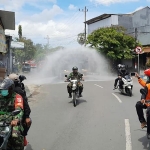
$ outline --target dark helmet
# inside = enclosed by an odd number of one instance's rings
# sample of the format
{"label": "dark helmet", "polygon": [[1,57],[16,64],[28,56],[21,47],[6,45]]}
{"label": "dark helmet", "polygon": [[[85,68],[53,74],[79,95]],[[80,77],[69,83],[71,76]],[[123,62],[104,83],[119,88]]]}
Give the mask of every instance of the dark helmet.
{"label": "dark helmet", "polygon": [[126,69],[125,65],[121,65],[120,69],[122,70],[120,71],[125,71]]}
{"label": "dark helmet", "polygon": [[20,82],[21,82],[27,78],[23,75],[21,75],[19,76]]}
{"label": "dark helmet", "polygon": [[118,66],[118,70],[119,68],[120,70],[121,64],[118,64],[117,68]]}
{"label": "dark helmet", "polygon": [[77,70],[79,69],[75,66],[71,69],[73,70]]}
{"label": "dark helmet", "polygon": [[11,91],[9,90],[13,91],[15,87],[14,82],[12,79],[8,78],[4,79],[0,85],[0,90],[8,90]]}

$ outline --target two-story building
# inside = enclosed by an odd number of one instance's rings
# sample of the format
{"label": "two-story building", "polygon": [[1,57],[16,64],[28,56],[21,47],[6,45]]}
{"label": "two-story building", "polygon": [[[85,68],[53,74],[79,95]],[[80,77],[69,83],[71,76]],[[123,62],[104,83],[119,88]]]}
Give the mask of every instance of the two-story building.
{"label": "two-story building", "polygon": [[[103,14],[101,15],[86,21],[86,23],[88,26],[88,34],[92,33],[95,30],[102,27],[108,27],[117,25],[118,26],[122,26],[126,28],[127,29],[126,33],[132,35],[144,46],[150,46],[150,9],[149,7],[144,7],[146,8],[141,9],[129,14]],[[146,52],[144,54],[140,55],[140,63],[141,67],[145,65],[146,61],[146,57],[149,57],[150,49],[150,47],[148,48],[142,49]],[[124,59],[123,63],[126,63],[129,67],[133,67],[135,64],[137,60],[135,59],[132,61],[125,61]]]}

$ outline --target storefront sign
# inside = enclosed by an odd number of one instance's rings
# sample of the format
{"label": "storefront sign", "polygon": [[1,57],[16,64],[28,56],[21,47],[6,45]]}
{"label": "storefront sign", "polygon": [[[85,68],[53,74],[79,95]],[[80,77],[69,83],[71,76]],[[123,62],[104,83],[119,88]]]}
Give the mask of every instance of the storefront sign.
{"label": "storefront sign", "polygon": [[0,24],[0,52],[5,53],[6,53],[6,42],[5,33],[3,28]]}

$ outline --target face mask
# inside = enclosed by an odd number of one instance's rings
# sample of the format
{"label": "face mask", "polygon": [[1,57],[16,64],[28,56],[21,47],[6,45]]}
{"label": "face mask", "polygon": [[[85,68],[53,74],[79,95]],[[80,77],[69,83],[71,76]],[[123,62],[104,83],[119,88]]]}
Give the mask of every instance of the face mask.
{"label": "face mask", "polygon": [[8,91],[9,90],[1,90],[1,95],[3,96],[7,96],[9,94]]}

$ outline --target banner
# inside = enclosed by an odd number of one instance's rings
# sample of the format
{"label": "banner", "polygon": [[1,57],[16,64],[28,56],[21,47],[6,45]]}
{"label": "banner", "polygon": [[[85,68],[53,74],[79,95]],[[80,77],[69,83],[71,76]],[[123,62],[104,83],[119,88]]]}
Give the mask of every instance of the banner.
{"label": "banner", "polygon": [[6,39],[4,30],[2,26],[0,24],[0,52],[5,53],[6,53]]}

